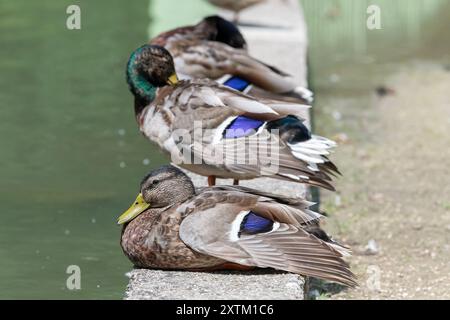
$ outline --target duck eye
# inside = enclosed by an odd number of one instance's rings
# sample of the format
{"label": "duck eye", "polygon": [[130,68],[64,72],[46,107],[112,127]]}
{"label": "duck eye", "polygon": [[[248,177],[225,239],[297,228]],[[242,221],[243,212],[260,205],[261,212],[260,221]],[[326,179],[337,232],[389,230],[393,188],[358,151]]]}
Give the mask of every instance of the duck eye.
{"label": "duck eye", "polygon": [[154,186],[158,184],[160,181],[156,179],[152,181],[152,185]]}

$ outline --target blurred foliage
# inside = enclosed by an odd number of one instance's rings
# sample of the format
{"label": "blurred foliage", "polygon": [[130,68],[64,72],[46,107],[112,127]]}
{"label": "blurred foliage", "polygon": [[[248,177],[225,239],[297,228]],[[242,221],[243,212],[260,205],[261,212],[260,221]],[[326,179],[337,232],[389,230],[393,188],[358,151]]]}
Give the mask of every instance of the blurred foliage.
{"label": "blurred foliage", "polygon": [[[323,59],[320,63],[334,62],[338,60],[350,59],[366,55],[372,55],[390,58],[411,54],[411,52],[420,52],[425,47],[430,49],[428,53],[437,55],[449,49],[445,39],[450,40],[448,32],[450,25],[450,2],[446,0],[334,0],[327,1],[307,0],[300,0],[303,7],[308,27],[312,55],[321,55]],[[367,9],[371,5],[378,5],[381,11],[381,30],[369,30],[366,25],[368,16]],[[325,59],[327,55],[332,59]]]}

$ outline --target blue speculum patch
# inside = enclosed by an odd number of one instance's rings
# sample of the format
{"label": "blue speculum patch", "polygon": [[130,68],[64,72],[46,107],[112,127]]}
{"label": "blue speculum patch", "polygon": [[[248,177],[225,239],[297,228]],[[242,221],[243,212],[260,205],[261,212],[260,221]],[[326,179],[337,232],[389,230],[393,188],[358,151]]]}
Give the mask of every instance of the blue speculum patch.
{"label": "blue speculum patch", "polygon": [[[247,136],[255,133],[258,129],[264,122],[263,121],[257,120],[242,116],[239,116],[227,127],[224,133],[224,138],[230,139],[231,138],[237,138]],[[233,76],[224,83],[224,85],[239,91],[244,91],[251,83],[237,76]]]}
{"label": "blue speculum patch", "polygon": [[243,116],[239,116],[225,129],[223,137],[227,139],[238,138],[248,136],[254,134],[264,123],[264,121],[253,119]]}
{"label": "blue speculum patch", "polygon": [[249,82],[241,78],[234,76],[224,82],[224,85],[239,91],[243,92],[250,84]]}
{"label": "blue speculum patch", "polygon": [[246,215],[241,224],[240,231],[240,233],[251,234],[262,233],[271,231],[273,227],[273,221],[270,220],[262,217],[250,211],[250,213]]}

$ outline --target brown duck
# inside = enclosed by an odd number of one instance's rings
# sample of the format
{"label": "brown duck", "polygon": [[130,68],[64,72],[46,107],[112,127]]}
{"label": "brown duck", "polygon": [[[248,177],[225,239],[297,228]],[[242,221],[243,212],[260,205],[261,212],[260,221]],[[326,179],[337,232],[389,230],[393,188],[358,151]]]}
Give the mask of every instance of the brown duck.
{"label": "brown duck", "polygon": [[[299,106],[296,104],[252,97],[208,79],[178,80],[172,57],[166,49],[155,45],[144,45],[133,52],[127,65],[127,80],[131,91],[135,98],[135,111],[140,130],[147,138],[155,143],[170,156],[172,162],[200,175],[208,176],[210,184],[214,184],[215,177],[236,179],[234,180],[251,179],[263,176],[318,186],[333,190],[332,177],[339,171],[327,156],[336,144],[330,140],[310,133],[299,114]],[[264,143],[267,148],[265,153],[261,146]]]}
{"label": "brown duck", "polygon": [[288,198],[239,186],[207,187],[196,189],[189,177],[180,170],[172,166],[164,166],[149,173],[141,182],[140,192],[132,206],[119,218],[118,223],[124,224],[121,240],[123,251],[136,267],[178,270],[195,270],[244,269],[252,267],[271,268],[324,279],[350,286],[356,286],[355,277],[342,257],[349,254],[348,249],[328,238],[318,226],[319,214],[309,210],[310,203],[302,199]]}
{"label": "brown duck", "polygon": [[162,46],[168,50],[174,58],[175,68],[180,79],[207,78],[212,79],[240,91],[253,95],[308,104],[312,102],[313,94],[310,90],[297,85],[293,79],[286,73],[251,56],[247,50],[247,42],[237,27],[232,23],[218,16],[208,16],[196,25],[182,27],[162,33],[151,40],[150,44]]}

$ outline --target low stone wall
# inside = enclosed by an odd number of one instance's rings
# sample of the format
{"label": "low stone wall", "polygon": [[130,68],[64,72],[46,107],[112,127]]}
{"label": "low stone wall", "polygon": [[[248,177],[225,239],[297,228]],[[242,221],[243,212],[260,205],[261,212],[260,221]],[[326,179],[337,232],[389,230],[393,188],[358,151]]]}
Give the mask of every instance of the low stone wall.
{"label": "low stone wall", "polygon": [[212,273],[196,272],[163,271],[153,270],[137,269],[130,272],[130,281],[125,294],[125,299],[130,300],[151,300],[156,299],[179,300],[189,299],[196,300],[284,300],[292,299],[301,300],[304,298],[304,278],[294,274],[271,272],[262,270],[249,273],[233,272],[216,272]]}

